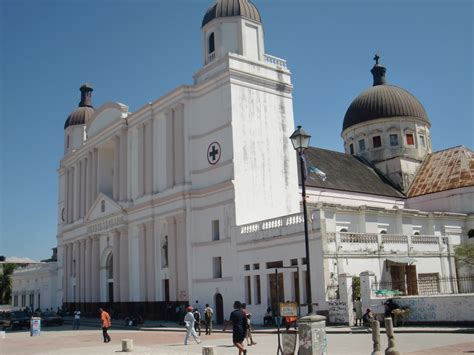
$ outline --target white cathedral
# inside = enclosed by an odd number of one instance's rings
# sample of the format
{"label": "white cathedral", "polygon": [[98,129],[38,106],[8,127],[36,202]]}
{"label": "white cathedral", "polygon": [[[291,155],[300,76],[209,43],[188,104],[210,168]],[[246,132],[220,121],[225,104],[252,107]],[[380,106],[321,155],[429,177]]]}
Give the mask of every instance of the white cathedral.
{"label": "white cathedral", "polygon": [[[82,85],[79,107],[70,114],[64,126],[64,153],[59,166],[58,237],[58,259],[53,271],[35,279],[35,269],[19,270],[14,276],[13,306],[80,308],[84,312],[94,313],[99,305],[106,305],[122,316],[136,311],[149,318],[160,319],[168,317],[167,310],[179,304],[199,302],[212,304],[219,322],[229,313],[235,299],[245,301],[259,324],[267,307],[274,307],[278,299],[306,304],[306,266],[303,215],[301,211],[301,180],[298,173],[297,157],[289,138],[295,128],[293,113],[291,74],[284,60],[265,53],[263,24],[258,10],[249,0],[219,0],[205,12],[202,24],[203,67],[194,75],[194,84],[181,86],[132,113],[123,103],[109,102],[94,109],[92,101],[93,88],[89,84]],[[306,199],[308,206],[312,301],[323,312],[341,273],[357,276],[362,272],[370,270],[379,281],[399,283],[399,290],[408,294],[417,294],[412,281],[432,283],[438,279],[456,276],[459,271],[454,258],[454,246],[468,240],[468,231],[474,229],[474,166],[472,150],[462,146],[432,153],[429,119],[425,109],[415,97],[402,88],[387,84],[384,68],[376,55],[373,71],[374,85],[359,95],[350,105],[343,122],[344,153],[309,147],[305,153],[308,166],[314,166],[327,173],[325,182],[309,174],[306,183]]]}

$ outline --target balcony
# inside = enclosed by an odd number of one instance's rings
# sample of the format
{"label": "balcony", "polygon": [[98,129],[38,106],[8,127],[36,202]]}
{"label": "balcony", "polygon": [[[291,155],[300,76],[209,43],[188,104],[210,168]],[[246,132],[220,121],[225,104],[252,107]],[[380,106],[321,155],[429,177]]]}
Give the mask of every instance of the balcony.
{"label": "balcony", "polygon": [[287,64],[286,60],[273,56],[266,54],[264,54],[264,59],[266,63],[272,64],[277,66],[278,67],[287,68]]}
{"label": "balcony", "polygon": [[448,237],[443,236],[425,235],[411,235],[389,234],[365,233],[359,233],[339,232],[337,233],[326,233],[327,249],[328,252],[358,252],[371,253],[392,254],[420,253],[447,252],[449,241]]}

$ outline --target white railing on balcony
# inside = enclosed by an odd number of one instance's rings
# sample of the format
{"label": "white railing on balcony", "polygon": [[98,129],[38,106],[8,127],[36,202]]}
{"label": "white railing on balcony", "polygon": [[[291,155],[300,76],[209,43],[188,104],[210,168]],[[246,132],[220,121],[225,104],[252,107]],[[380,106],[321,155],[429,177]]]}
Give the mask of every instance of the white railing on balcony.
{"label": "white railing on balcony", "polygon": [[422,235],[413,235],[411,236],[395,234],[386,234],[364,233],[356,233],[342,232],[336,233],[332,232],[326,232],[327,243],[332,243],[336,242],[336,235],[338,234],[340,237],[339,241],[345,243],[378,243],[378,237],[381,237],[381,242],[384,244],[408,244],[410,240],[412,244],[449,244],[449,238],[444,236]]}
{"label": "white railing on balcony", "polygon": [[418,235],[413,235],[415,236],[411,236],[411,242],[414,244],[439,244],[440,240],[438,236],[434,236]]}
{"label": "white railing on balcony", "polygon": [[286,60],[273,56],[266,54],[264,54],[265,63],[266,62],[272,64],[273,64],[280,67],[287,68],[287,64]]}
{"label": "white railing on balcony", "polygon": [[382,242],[385,244],[407,244],[408,242],[408,236],[404,235],[384,234],[382,236]]}
{"label": "white railing on balcony", "polygon": [[370,234],[350,233],[340,233],[340,239],[341,243],[362,243],[366,244],[371,243],[375,243],[375,245],[378,241],[377,238],[377,234]]}
{"label": "white railing on balcony", "polygon": [[257,232],[264,231],[286,227],[303,223],[304,218],[302,213],[293,214],[285,216],[271,219],[245,225],[240,226],[240,234],[248,234]]}
{"label": "white railing on balcony", "polygon": [[209,63],[215,60],[215,55],[216,57],[215,51],[213,52],[208,54],[208,63]]}

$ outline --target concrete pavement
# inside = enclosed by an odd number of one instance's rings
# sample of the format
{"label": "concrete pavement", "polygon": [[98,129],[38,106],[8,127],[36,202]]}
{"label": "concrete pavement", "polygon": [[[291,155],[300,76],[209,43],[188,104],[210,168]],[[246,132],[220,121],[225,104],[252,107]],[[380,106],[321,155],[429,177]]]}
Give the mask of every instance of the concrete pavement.
{"label": "concrete pavement", "polygon": [[[183,345],[184,331],[157,331],[119,330],[112,328],[109,332],[113,340],[109,343],[103,343],[100,327],[83,327],[78,331],[74,331],[68,326],[44,328],[40,337],[30,337],[28,331],[21,331],[7,332],[5,339],[0,339],[0,354],[50,354],[54,355],[65,354],[115,354],[121,351],[121,339],[134,339],[134,354],[186,355],[202,354],[202,345],[216,345],[218,355],[236,355],[238,350],[231,345],[231,333],[219,331],[210,336],[201,335],[202,344]],[[456,333],[439,333],[435,334],[423,333],[400,333],[396,331],[396,341],[399,351],[404,354],[418,355],[425,354],[465,354],[474,351],[474,334]],[[328,354],[340,355],[345,354],[370,354],[372,350],[372,342],[370,333],[349,334],[345,333],[329,333],[327,336]],[[277,343],[277,335],[269,332],[258,332],[253,336],[258,345],[248,347],[248,354],[263,355],[276,355]],[[387,337],[382,334],[381,339],[382,350],[387,347]]]}

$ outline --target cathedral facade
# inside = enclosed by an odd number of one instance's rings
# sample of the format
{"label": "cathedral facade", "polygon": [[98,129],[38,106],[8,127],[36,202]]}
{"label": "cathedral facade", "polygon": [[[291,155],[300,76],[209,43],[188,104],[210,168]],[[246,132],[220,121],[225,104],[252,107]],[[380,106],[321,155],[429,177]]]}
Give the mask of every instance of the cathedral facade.
{"label": "cathedral facade", "polygon": [[[193,85],[179,87],[132,113],[123,103],[109,102],[94,109],[91,84],[82,85],[79,107],[68,116],[64,129],[64,153],[59,166],[57,304],[93,313],[99,305],[107,305],[120,315],[138,312],[151,318],[165,318],[168,307],[197,301],[215,306],[217,322],[230,312],[234,299],[245,301],[259,323],[268,307],[287,299],[306,305],[306,263],[301,193],[296,155],[289,138],[294,129],[291,74],[285,60],[265,53],[263,25],[258,9],[248,0],[218,0],[204,15],[202,23],[202,67],[194,76]],[[308,207],[312,298],[319,311],[327,310],[329,302],[335,298],[340,275],[356,275],[369,270],[380,280],[396,283],[404,294],[418,294],[421,283],[457,276],[454,248],[466,239],[474,224],[472,201],[474,192],[474,168],[472,151],[464,146],[433,153],[428,115],[420,102],[405,89],[387,84],[386,71],[376,55],[373,68],[374,86],[361,93],[348,108],[342,127],[345,154],[312,147],[305,152],[308,167],[317,167],[327,175],[324,181],[308,172],[306,196]],[[31,292],[17,288],[17,294]]]}

